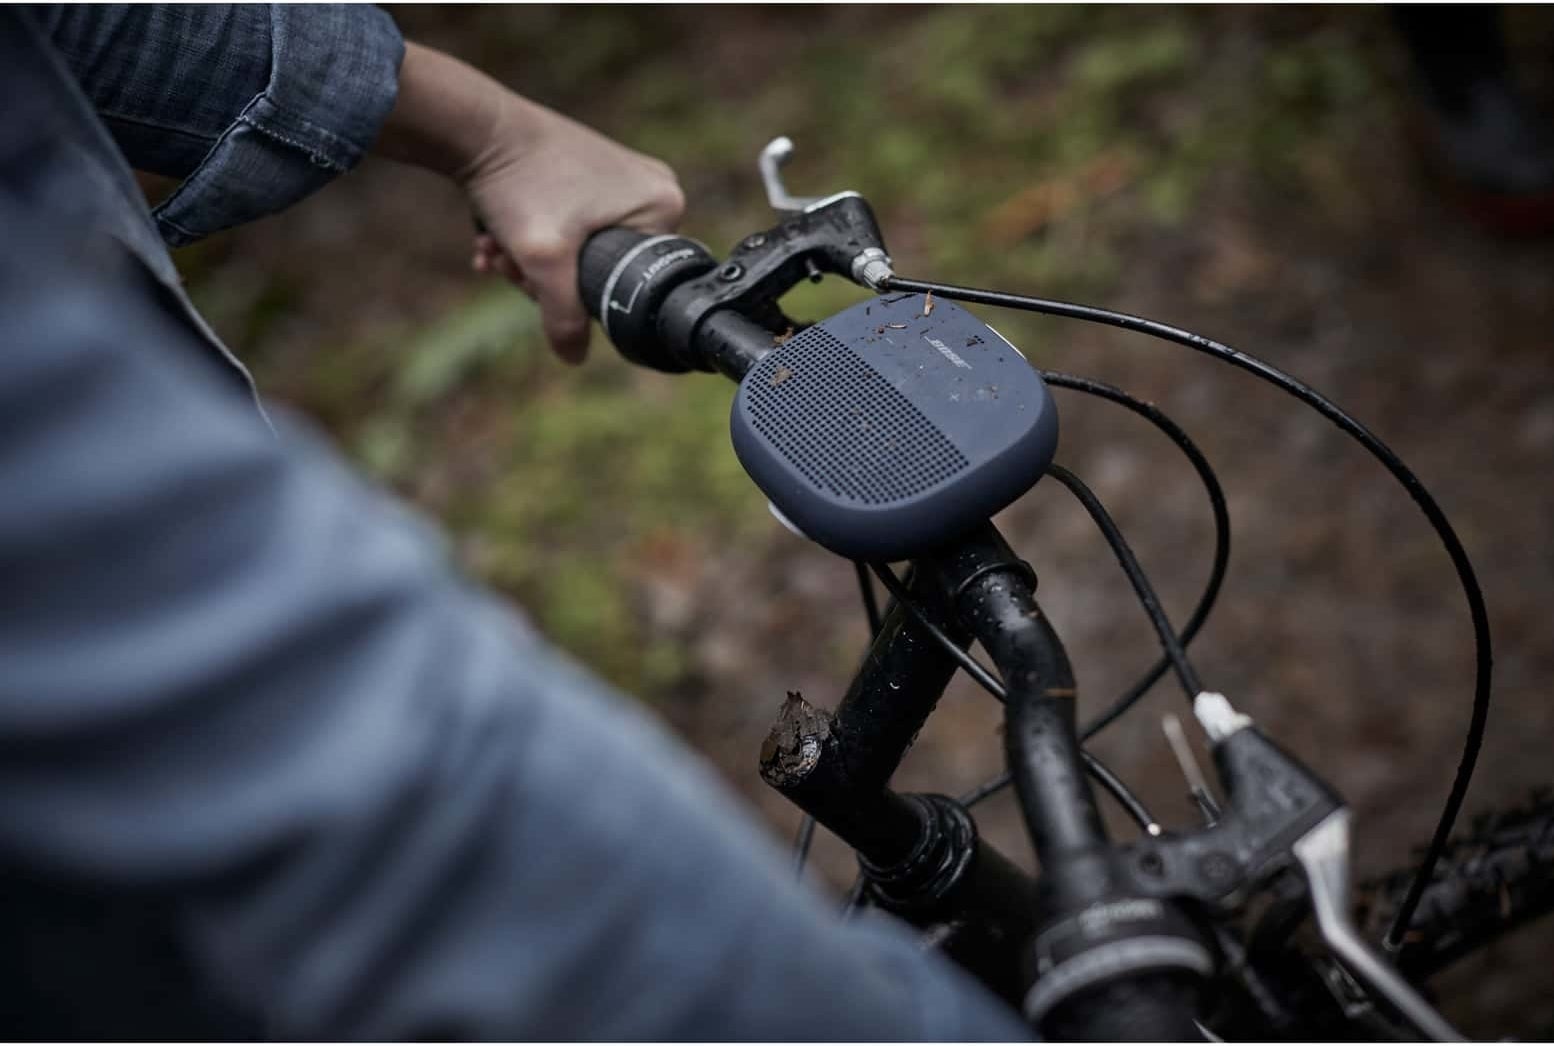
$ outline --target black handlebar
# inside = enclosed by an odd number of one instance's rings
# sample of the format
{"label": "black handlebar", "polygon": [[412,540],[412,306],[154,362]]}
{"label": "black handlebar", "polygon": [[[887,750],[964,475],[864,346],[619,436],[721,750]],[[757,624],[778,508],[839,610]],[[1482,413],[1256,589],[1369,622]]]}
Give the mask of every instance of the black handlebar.
{"label": "black handlebar", "polygon": [[[624,229],[607,229],[594,234],[583,247],[579,263],[579,291],[588,310],[599,320],[609,338],[630,361],[669,372],[722,369],[718,359],[701,351],[702,327],[710,315],[727,310],[738,312],[769,332],[764,340],[791,325],[779,310],[778,299],[801,281],[828,273],[877,282],[889,274],[888,259],[872,209],[857,193],[841,193],[784,216],[774,227],[741,240],[721,265],[696,241],[677,235],[648,235]],[[749,343],[738,356],[747,356],[757,348]]]}
{"label": "black handlebar", "polygon": [[707,311],[703,300],[674,293],[716,267],[716,262],[700,243],[677,235],[651,235],[624,228],[610,228],[593,234],[581,250],[578,271],[580,295],[590,315],[599,320],[611,342],[631,361],[660,370],[675,372],[698,370],[719,372],[737,380],[774,346],[773,331],[729,307]]}

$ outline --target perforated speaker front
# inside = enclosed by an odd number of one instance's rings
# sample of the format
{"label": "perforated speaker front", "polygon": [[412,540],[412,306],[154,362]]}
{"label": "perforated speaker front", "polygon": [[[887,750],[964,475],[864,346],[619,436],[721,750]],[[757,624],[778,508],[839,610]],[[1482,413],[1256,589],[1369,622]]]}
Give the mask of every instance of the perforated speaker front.
{"label": "perforated speaker front", "polygon": [[745,407],[752,427],[810,482],[834,496],[869,505],[886,504],[920,494],[968,467],[969,461],[928,418],[865,361],[824,330],[814,326],[767,356],[746,380]]}

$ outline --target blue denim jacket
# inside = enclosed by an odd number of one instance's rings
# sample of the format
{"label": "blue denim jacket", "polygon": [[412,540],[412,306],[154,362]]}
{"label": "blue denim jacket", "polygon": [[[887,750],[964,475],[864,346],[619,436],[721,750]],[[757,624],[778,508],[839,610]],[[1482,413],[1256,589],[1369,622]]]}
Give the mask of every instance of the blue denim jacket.
{"label": "blue denim jacket", "polygon": [[[287,207],[357,164],[395,102],[403,41],[391,18],[373,6],[198,5],[39,6],[11,16],[7,31],[28,39],[37,66],[29,92],[0,98],[0,118],[12,125],[12,148],[21,148],[17,127],[50,128],[53,139],[32,142],[28,192],[95,233],[122,244],[162,285],[168,304],[253,391],[246,370],[192,307],[167,250]],[[129,166],[182,180],[176,190],[149,213]]]}
{"label": "blue denim jacket", "polygon": [[[893,925],[847,922],[800,884],[709,769],[638,709],[549,647],[506,605],[460,580],[430,529],[356,477],[319,441],[283,421],[272,435],[178,310],[164,307],[177,282],[133,182],[88,101],[100,105],[134,161],[185,176],[185,189],[158,213],[163,231],[189,236],[282,204],[357,157],[388,100],[398,42],[382,16],[367,9],[68,11],[33,16],[0,6],[0,737],[0,1039],[547,1039],[990,1039],[1022,1036],[1015,1015]],[[213,72],[185,53],[208,47],[224,57]],[[338,79],[330,65],[360,69],[366,85]]]}
{"label": "blue denim jacket", "polygon": [[371,6],[199,5],[92,5],[46,8],[36,12],[40,24],[133,168],[182,179],[180,186],[151,213],[162,238],[173,248],[286,207],[354,166],[366,152],[395,101],[403,42],[389,15]]}

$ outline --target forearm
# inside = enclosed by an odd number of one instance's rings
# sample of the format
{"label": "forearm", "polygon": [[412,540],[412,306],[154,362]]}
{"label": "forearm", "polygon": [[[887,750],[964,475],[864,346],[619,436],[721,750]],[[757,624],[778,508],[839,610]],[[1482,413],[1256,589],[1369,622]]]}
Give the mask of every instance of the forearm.
{"label": "forearm", "polygon": [[678,221],[685,204],[671,169],[555,112],[523,98],[463,62],[429,48],[409,42],[400,72],[398,99],[375,148],[380,154],[436,171],[457,181],[490,234],[477,241],[475,268],[499,270],[539,302],[546,335],[563,359],[580,360],[587,347],[587,318],[577,294],[575,262],[581,246],[592,231],[620,224],[651,232],[669,231]]}
{"label": "forearm", "polygon": [[461,183],[499,148],[529,148],[535,135],[532,126],[538,109],[478,70],[449,55],[408,40],[400,69],[398,96],[372,151],[397,161],[423,167]]}

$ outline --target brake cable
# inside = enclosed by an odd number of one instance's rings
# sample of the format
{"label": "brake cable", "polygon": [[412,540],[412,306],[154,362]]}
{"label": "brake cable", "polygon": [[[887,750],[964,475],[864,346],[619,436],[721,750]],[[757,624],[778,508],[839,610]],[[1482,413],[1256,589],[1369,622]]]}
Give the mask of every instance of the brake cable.
{"label": "brake cable", "polygon": [[1164,610],[1142,567],[1113,520],[1092,490],[1065,467],[1054,463],[1049,465],[1047,474],[1062,483],[1081,503],[1103,534],[1133,586],[1136,594],[1151,621],[1189,701],[1196,697],[1204,688]]}
{"label": "brake cable", "polygon": [[[1094,520],[1132,584],[1181,683],[1191,701],[1204,687],[1187,657],[1183,643],[1171,625],[1146,574],[1116,524],[1092,490],[1064,466],[1052,464],[1047,472],[1073,493]],[[873,569],[899,603],[917,618],[919,624],[987,691],[1001,702],[1006,702],[1006,691],[985,667],[935,626],[887,566],[876,564]],[[1080,750],[1091,773],[1150,835],[1159,833],[1158,823],[1115,775],[1088,752]],[[1009,783],[1010,776],[1006,773],[969,793],[964,805],[973,805]]]}
{"label": "brake cable", "polygon": [[1315,390],[1270,364],[1202,335],[1146,318],[1080,304],[892,276],[880,283],[883,291],[932,293],[944,298],[1082,320],[1150,335],[1206,354],[1236,366],[1298,398],[1362,445],[1404,488],[1432,526],[1452,562],[1466,598],[1475,639],[1475,678],[1473,704],[1461,759],[1433,835],[1403,901],[1382,942],[1387,950],[1395,953],[1446,846],[1469,787],[1487,723],[1492,675],[1492,651],[1487,609],[1470,560],[1446,515],[1418,478],[1389,447],[1360,422]]}
{"label": "brake cable", "polygon": [[[1180,640],[1184,648],[1197,635],[1213,608],[1228,566],[1231,532],[1228,509],[1222,488],[1214,471],[1197,445],[1177,423],[1152,404],[1142,400],[1117,387],[1094,379],[1059,372],[1037,369],[1043,379],[1049,385],[1109,400],[1142,417],[1159,429],[1182,451],[1199,475],[1209,499],[1215,527],[1215,547],[1210,575],[1197,605],[1180,633]],[[1133,685],[1080,731],[1080,742],[1087,741],[1127,713],[1171,666],[1170,656],[1164,654]],[[959,801],[969,809],[1012,783],[1012,775],[1006,770],[962,796]]]}
{"label": "brake cable", "polygon": [[855,562],[854,565],[871,637],[877,635],[882,626],[882,619],[867,565],[861,562]]}
{"label": "brake cable", "polygon": [[[1189,699],[1195,697],[1203,688],[1180,640],[1165,614],[1151,584],[1117,526],[1094,493],[1074,474],[1062,466],[1053,463],[1047,472],[1073,492],[1092,517],[1116,555],[1120,565],[1129,578]],[[872,569],[895,599],[915,617],[919,625],[979,684],[1002,703],[1007,699],[1006,691],[987,668],[959,646],[932,622],[887,565],[873,564]]]}
{"label": "brake cable", "polygon": [[[1200,599],[1179,634],[1182,645],[1187,646],[1202,628],[1214,606],[1227,570],[1231,540],[1229,513],[1222,487],[1203,453],[1179,425],[1155,406],[1109,384],[1092,379],[1053,371],[1038,370],[1044,381],[1050,385],[1109,400],[1142,417],[1159,429],[1181,450],[1200,477],[1209,500],[1215,528],[1215,545],[1211,570]],[[1080,730],[1080,741],[1088,740],[1120,718],[1172,667],[1169,655],[1163,655],[1126,691],[1102,713]]]}

